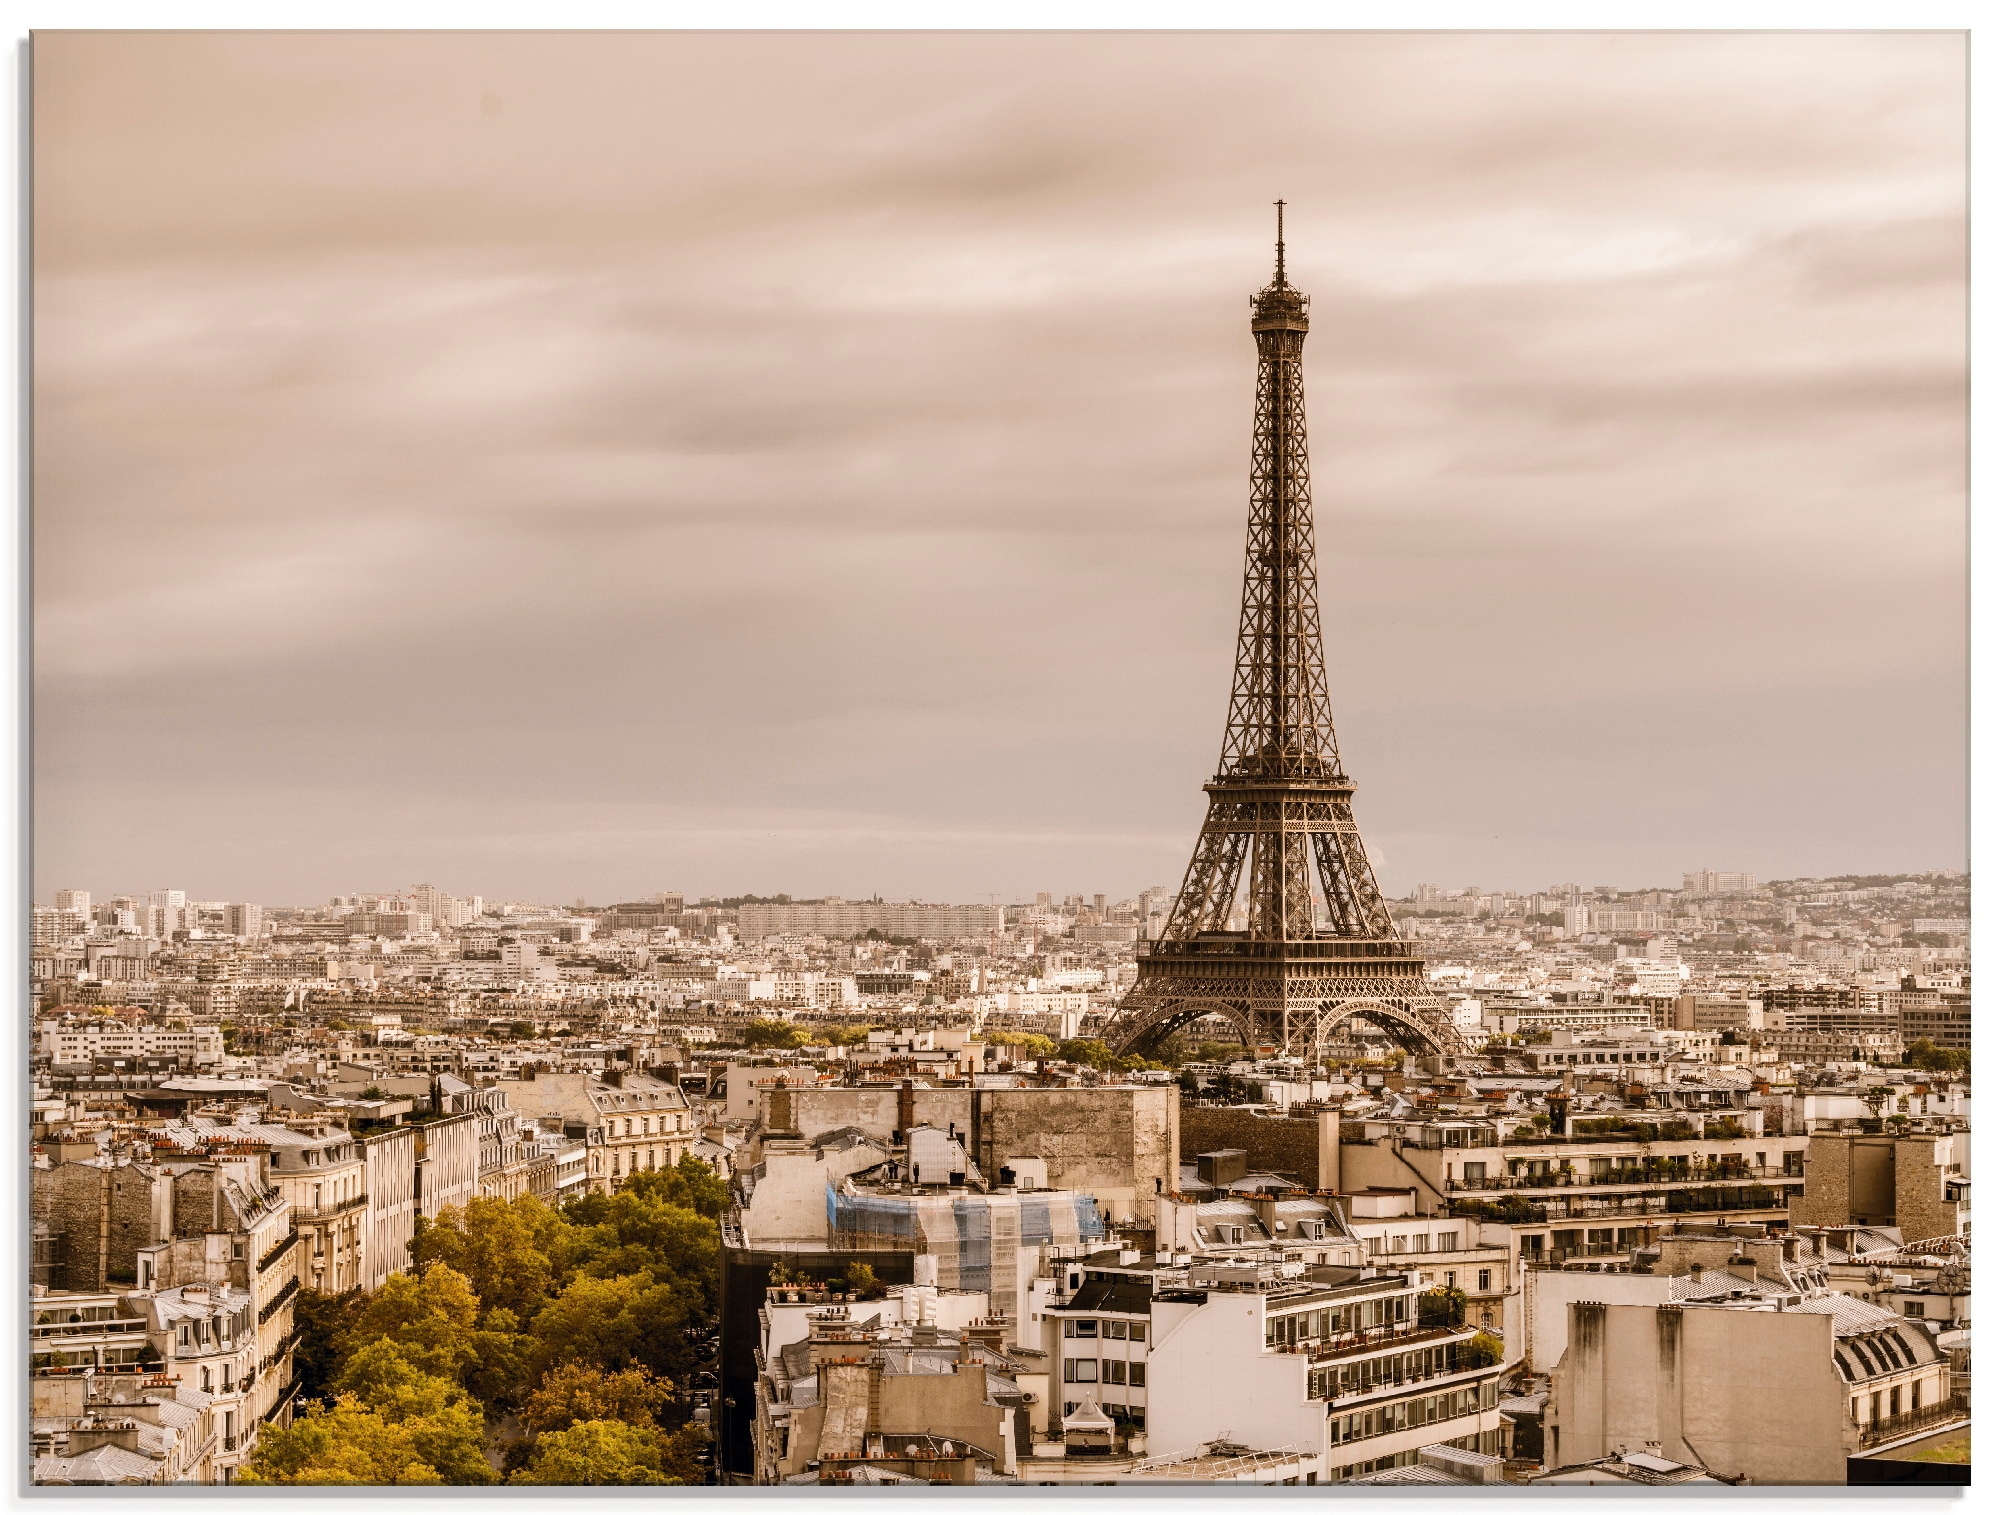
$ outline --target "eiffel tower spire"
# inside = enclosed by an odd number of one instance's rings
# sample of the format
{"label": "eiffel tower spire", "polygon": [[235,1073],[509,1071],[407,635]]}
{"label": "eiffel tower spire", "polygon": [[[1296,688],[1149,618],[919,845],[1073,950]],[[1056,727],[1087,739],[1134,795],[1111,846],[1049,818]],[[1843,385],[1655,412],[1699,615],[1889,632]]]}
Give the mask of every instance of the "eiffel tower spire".
{"label": "eiffel tower spire", "polygon": [[1283,202],[1279,200],[1276,275],[1250,302],[1258,362],[1249,512],[1235,669],[1218,768],[1208,785],[1209,811],[1166,929],[1141,957],[1139,979],[1125,1001],[1114,1033],[1125,1046],[1139,1045],[1207,1015],[1222,1015],[1249,1043],[1312,1051],[1342,1022],[1357,1015],[1405,1047],[1439,1053],[1460,1046],[1413,945],[1398,938],[1353,817],[1354,785],[1343,770],[1331,715],[1321,631],[1302,366],[1311,302],[1285,278]]}

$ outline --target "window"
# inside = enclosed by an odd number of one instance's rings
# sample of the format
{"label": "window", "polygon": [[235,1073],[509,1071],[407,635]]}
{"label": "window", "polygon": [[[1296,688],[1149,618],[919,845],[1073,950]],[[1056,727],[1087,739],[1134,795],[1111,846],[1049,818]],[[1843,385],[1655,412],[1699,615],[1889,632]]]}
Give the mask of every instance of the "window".
{"label": "window", "polygon": [[1392,1235],[1389,1239],[1388,1251],[1392,1254],[1399,1254],[1409,1250],[1409,1239],[1407,1235]]}
{"label": "window", "polygon": [[1127,1339],[1128,1329],[1127,1322],[1111,1320],[1103,1323],[1103,1334],[1105,1338],[1119,1340]]}
{"label": "window", "polygon": [[1104,1383],[1109,1384],[1121,1385],[1125,1383],[1126,1362],[1116,1359],[1105,1359],[1102,1364]]}
{"label": "window", "polygon": [[1921,1301],[1913,1300],[1905,1300],[1903,1306],[1903,1312],[1906,1316],[1915,1317],[1922,1317],[1924,1313],[1924,1306]]}
{"label": "window", "polygon": [[1098,1362],[1094,1359],[1073,1358],[1064,1360],[1064,1381],[1071,1383],[1094,1383],[1098,1381]]}
{"label": "window", "polygon": [[1130,1323],[1129,1328],[1129,1340],[1136,1342],[1145,1342],[1147,1327],[1145,1323]]}
{"label": "window", "polygon": [[1456,1275],[1455,1271],[1446,1271],[1444,1275],[1444,1287],[1447,1289],[1454,1289],[1457,1287],[1456,1282]]}
{"label": "window", "polygon": [[1064,1337],[1081,1338],[1097,1338],[1099,1322],[1093,1319],[1064,1319]]}
{"label": "window", "polygon": [[1491,1289],[1491,1269],[1482,1269],[1478,1271],[1477,1282],[1478,1291],[1485,1292]]}
{"label": "window", "polygon": [[1467,1162],[1463,1168],[1464,1181],[1469,1184],[1484,1182],[1487,1176],[1487,1165],[1483,1162]]}
{"label": "window", "polygon": [[1460,1234],[1454,1230],[1437,1233],[1436,1242],[1436,1248],[1440,1251],[1453,1251],[1458,1250],[1460,1243]]}
{"label": "window", "polygon": [[1133,1387],[1144,1387],[1146,1383],[1146,1365],[1142,1362],[1132,1362],[1127,1365],[1129,1384]]}

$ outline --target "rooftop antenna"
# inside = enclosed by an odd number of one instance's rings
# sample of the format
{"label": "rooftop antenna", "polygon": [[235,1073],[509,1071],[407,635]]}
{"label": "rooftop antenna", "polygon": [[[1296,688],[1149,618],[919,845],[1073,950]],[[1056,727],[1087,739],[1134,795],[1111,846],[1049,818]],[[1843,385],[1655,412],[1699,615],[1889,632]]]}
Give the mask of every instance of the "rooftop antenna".
{"label": "rooftop antenna", "polygon": [[1286,202],[1280,199],[1275,202],[1277,210],[1276,277],[1275,283],[1281,288],[1286,284],[1284,261],[1285,257],[1283,231],[1283,212]]}

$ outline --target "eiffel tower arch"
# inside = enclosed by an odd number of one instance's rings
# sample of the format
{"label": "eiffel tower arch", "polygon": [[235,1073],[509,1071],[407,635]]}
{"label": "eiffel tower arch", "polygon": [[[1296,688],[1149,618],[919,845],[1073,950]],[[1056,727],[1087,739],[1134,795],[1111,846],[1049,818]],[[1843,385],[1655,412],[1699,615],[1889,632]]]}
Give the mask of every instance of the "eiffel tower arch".
{"label": "eiffel tower arch", "polygon": [[1407,1051],[1446,1055],[1466,1048],[1430,983],[1415,943],[1398,936],[1352,815],[1355,786],[1343,768],[1331,717],[1320,621],[1302,370],[1311,301],[1286,280],[1281,200],[1275,278],[1250,301],[1258,367],[1249,514],[1236,661],[1220,761],[1208,784],[1209,808],[1178,896],[1160,938],[1141,947],[1138,976],[1107,1036],[1122,1051],[1142,1050],[1203,1017],[1219,1016],[1251,1047],[1272,1046],[1289,1055],[1316,1056],[1334,1029],[1358,1019]]}

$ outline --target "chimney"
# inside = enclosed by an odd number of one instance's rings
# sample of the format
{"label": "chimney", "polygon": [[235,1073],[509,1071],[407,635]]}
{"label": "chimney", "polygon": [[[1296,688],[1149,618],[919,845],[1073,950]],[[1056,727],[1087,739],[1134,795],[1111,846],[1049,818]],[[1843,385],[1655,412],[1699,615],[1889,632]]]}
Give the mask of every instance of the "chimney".
{"label": "chimney", "polygon": [[909,1079],[905,1079],[899,1084],[897,1102],[897,1136],[899,1140],[907,1140],[907,1134],[915,1122],[914,1081]]}
{"label": "chimney", "polygon": [[603,1081],[606,1086],[613,1088],[622,1088],[624,1075],[622,1069],[610,1068],[603,1073]]}

